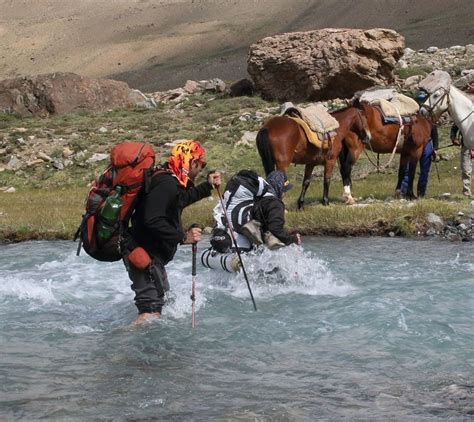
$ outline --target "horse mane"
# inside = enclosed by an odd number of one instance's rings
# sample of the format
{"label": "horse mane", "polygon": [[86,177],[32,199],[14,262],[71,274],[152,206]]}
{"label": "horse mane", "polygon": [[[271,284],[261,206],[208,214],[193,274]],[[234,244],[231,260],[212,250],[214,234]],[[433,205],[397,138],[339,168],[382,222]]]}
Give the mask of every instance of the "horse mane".
{"label": "horse mane", "polygon": [[455,88],[454,89],[461,94],[470,101],[473,102],[472,98],[465,92],[453,85],[452,84],[450,89],[451,89]]}

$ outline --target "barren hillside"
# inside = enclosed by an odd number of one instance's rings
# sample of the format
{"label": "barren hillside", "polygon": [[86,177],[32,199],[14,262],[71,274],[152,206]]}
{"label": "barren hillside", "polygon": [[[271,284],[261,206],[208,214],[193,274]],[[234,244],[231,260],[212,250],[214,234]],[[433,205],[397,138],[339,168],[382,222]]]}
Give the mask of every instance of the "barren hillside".
{"label": "barren hillside", "polygon": [[187,79],[202,79],[214,77],[237,79],[246,75],[246,57],[248,46],[262,37],[278,33],[327,27],[383,27],[395,29],[406,37],[407,46],[417,49],[433,45],[441,47],[474,42],[474,7],[471,0],[336,0],[187,0],[0,0],[0,79],[21,75],[59,71],[72,71],[91,77],[109,76],[127,81],[130,85],[148,91],[179,86]]}

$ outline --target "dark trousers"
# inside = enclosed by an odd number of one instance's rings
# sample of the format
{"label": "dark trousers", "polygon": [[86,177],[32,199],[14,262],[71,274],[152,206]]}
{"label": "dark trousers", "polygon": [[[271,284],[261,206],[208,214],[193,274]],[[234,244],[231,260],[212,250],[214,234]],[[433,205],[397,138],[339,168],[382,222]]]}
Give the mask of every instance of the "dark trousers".
{"label": "dark trousers", "polygon": [[[433,151],[433,145],[431,139],[425,146],[419,161],[420,168],[420,172],[418,180],[417,189],[417,196],[424,197],[426,193],[429,176],[431,165],[431,159]],[[407,164],[405,169],[404,176],[402,180],[401,189],[401,193],[406,194],[407,193],[409,176],[409,165]]]}
{"label": "dark trousers", "polygon": [[149,267],[144,270],[140,270],[135,267],[128,261],[127,257],[124,257],[124,263],[128,271],[129,277],[132,282],[131,288],[135,293],[135,303],[139,313],[153,313],[157,312],[161,313],[165,300],[165,292],[169,290],[169,285],[166,271],[164,265],[158,258],[154,257]]}

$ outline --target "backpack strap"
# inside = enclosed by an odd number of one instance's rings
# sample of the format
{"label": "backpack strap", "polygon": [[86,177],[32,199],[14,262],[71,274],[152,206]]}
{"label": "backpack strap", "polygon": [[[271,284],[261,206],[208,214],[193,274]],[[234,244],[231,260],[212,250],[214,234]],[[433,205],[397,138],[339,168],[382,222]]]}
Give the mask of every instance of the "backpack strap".
{"label": "backpack strap", "polygon": [[83,217],[79,226],[76,231],[74,236],[73,239],[74,243],[78,238],[79,240],[78,245],[76,253],[76,256],[79,256],[80,254],[81,249],[82,245],[82,239],[80,236],[82,228],[85,223],[87,219],[90,215],[90,213],[86,212],[83,216]]}
{"label": "backpack strap", "polygon": [[144,142],[141,147],[131,165],[134,167],[138,162],[140,158],[142,152],[146,144]]}

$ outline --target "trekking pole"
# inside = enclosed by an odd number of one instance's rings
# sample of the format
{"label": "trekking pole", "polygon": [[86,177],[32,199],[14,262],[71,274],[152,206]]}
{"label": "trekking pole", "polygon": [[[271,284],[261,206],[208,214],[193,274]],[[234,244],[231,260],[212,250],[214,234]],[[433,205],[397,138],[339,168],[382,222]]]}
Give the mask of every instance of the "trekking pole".
{"label": "trekking pole", "polygon": [[451,145],[446,145],[438,148],[438,151],[442,149],[448,148],[450,147],[457,146],[453,144],[449,144]]}
{"label": "trekking pole", "polygon": [[195,311],[195,307],[196,281],[196,265],[197,247],[197,243],[193,243],[192,246],[192,291],[191,295],[192,305],[192,328],[194,329],[196,325]]}
{"label": "trekking pole", "polygon": [[440,176],[437,163],[438,162],[434,161],[435,171],[436,169],[437,178],[440,185],[441,183]]}
{"label": "trekking pole", "polygon": [[221,206],[224,212],[225,217],[231,236],[242,270],[253,304],[254,310],[257,311],[256,303],[255,302],[249,281],[247,275],[241,255],[237,243],[234,231],[230,220],[227,214],[227,211],[218,185],[216,188],[219,198]]}

